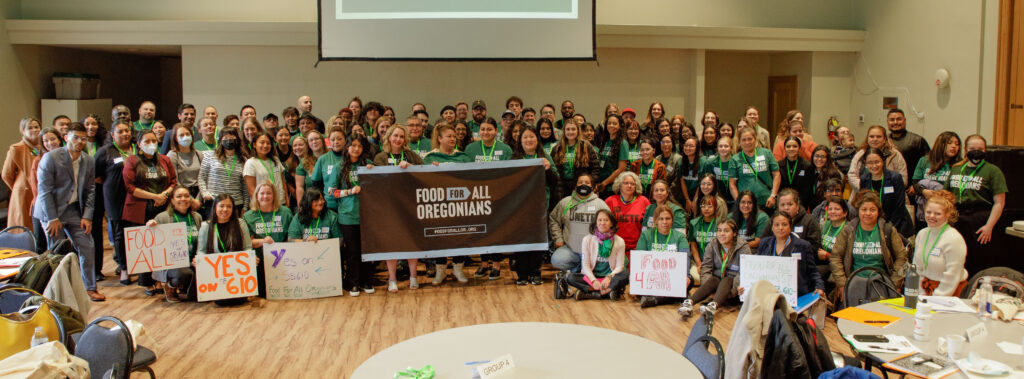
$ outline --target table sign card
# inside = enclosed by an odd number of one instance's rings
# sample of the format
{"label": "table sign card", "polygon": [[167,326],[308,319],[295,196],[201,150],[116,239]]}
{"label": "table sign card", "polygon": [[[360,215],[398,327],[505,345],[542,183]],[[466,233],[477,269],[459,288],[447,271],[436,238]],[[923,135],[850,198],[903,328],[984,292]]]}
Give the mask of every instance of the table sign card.
{"label": "table sign card", "polygon": [[506,354],[476,368],[476,371],[481,379],[489,379],[498,377],[511,371],[516,367],[511,355],[510,354]]}
{"label": "table sign card", "polygon": [[683,298],[687,297],[686,286],[689,258],[687,254],[678,252],[646,251],[635,250],[631,251],[630,267],[630,294],[635,295],[661,296]]}
{"label": "table sign card", "polygon": [[124,228],[126,251],[126,257],[128,264],[128,271],[131,275],[175,268],[189,267],[189,246],[187,238],[186,222],[159,224],[153,227],[144,226]]}
{"label": "table sign card", "polygon": [[966,329],[966,335],[968,342],[975,342],[979,341],[983,339],[987,336],[987,329],[984,323],[979,323]]}
{"label": "table sign card", "polygon": [[196,279],[198,295],[198,301],[202,302],[207,301],[253,296],[258,294],[258,285],[256,273],[256,257],[253,250],[246,251],[199,255],[196,258]]}
{"label": "table sign card", "polygon": [[797,277],[798,257],[784,257],[749,255],[741,255],[740,260],[740,286],[746,290],[739,298],[745,303],[748,291],[752,288],[753,284],[761,280],[766,280],[775,286],[780,294],[784,296],[791,306],[797,307]]}
{"label": "table sign card", "polygon": [[263,246],[265,260],[264,267],[268,300],[317,298],[343,295],[342,272],[339,251],[340,242],[337,238],[308,242],[273,243]]}

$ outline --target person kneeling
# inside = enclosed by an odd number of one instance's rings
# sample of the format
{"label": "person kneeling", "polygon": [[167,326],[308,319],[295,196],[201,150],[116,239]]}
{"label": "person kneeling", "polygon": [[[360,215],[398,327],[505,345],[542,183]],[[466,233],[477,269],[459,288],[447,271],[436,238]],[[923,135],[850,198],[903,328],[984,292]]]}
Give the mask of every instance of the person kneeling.
{"label": "person kneeling", "polygon": [[576,294],[576,299],[580,300],[608,295],[611,300],[618,300],[622,295],[622,290],[628,283],[628,272],[625,268],[625,241],[620,237],[615,235],[617,222],[609,210],[601,209],[590,226],[591,235],[584,237],[582,244],[582,250],[581,273],[573,273],[568,276],[568,283],[579,290]]}
{"label": "person kneeling", "polygon": [[[643,251],[654,251],[678,253],[684,255],[681,259],[685,260],[689,250],[686,238],[686,231],[672,228],[675,224],[674,209],[666,205],[659,205],[653,211],[653,216],[655,227],[642,232],[637,244],[636,250]],[[671,303],[678,302],[679,298],[672,297],[642,296],[640,302],[642,308]],[[663,181],[659,181],[660,185],[653,190],[668,194],[668,187]]]}
{"label": "person kneeling", "polygon": [[740,255],[752,254],[749,245],[743,240],[738,240],[738,226],[734,220],[728,219],[718,223],[716,237],[706,248],[701,265],[701,285],[690,298],[685,300],[677,312],[685,318],[691,315],[694,303],[700,303],[713,295],[712,300],[700,308],[702,313],[707,312],[714,313],[717,309],[718,305],[739,296],[738,285]]}

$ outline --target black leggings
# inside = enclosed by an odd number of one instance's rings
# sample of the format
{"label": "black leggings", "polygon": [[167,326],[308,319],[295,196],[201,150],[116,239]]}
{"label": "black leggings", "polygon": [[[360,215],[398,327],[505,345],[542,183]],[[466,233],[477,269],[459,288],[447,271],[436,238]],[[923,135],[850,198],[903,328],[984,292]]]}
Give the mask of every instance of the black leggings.
{"label": "black leggings", "polygon": [[481,260],[485,262],[492,262],[497,263],[501,262],[504,258],[504,254],[500,253],[495,253],[493,254],[482,254],[481,256]]}
{"label": "black leggings", "polygon": [[543,258],[543,251],[530,251],[526,252],[519,252],[514,254],[516,262],[514,268],[519,279],[525,279],[532,275],[540,276],[540,269]]}
{"label": "black leggings", "polygon": [[[469,256],[452,256],[451,259],[452,263],[457,264],[463,264],[469,261]],[[441,257],[437,258],[429,259],[428,263],[435,264],[441,264],[443,265],[447,263],[449,257]]]}
{"label": "black leggings", "polygon": [[692,304],[697,304],[714,294],[713,301],[718,304],[722,304],[731,297],[732,286],[735,278],[730,277],[720,278],[712,275],[710,279],[701,283],[701,286],[695,291],[691,297]]}
{"label": "black leggings", "polygon": [[343,278],[344,286],[348,289],[372,285],[373,267],[374,262],[363,262],[361,258],[361,248],[360,225],[340,225],[343,239],[342,254],[345,267]]}
{"label": "black leggings", "polygon": [[95,204],[100,204],[94,208],[94,212],[92,220],[92,226],[91,235],[94,245],[94,270],[97,276],[102,275],[103,255],[104,251],[103,227],[104,212],[105,208],[102,206],[103,202],[103,197],[102,184],[96,183],[94,188],[95,200]]}
{"label": "black leggings", "polygon": [[[593,291],[591,285],[586,282],[584,273],[571,273],[567,279],[568,283],[574,287],[582,291]],[[614,291],[623,289],[629,282],[629,273],[625,270],[612,277],[609,289]],[[602,279],[600,276],[598,279]]]}

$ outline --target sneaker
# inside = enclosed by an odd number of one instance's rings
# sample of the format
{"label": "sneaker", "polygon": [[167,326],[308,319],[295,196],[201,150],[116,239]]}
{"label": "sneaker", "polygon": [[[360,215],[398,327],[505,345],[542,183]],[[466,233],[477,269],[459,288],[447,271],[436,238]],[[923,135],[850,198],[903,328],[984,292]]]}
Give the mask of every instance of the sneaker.
{"label": "sneaker", "polygon": [[357,297],[360,295],[360,291],[358,287],[354,287],[349,291],[349,295],[352,297]]}
{"label": "sneaker", "polygon": [[693,307],[692,301],[689,299],[685,299],[678,310],[678,314],[685,318],[689,317],[692,313]]}
{"label": "sneaker", "polygon": [[651,307],[657,305],[657,300],[652,296],[642,296],[640,299],[640,304],[641,308],[646,308]]}
{"label": "sneaker", "polygon": [[532,285],[536,285],[538,286],[543,284],[543,282],[540,275],[534,275],[530,277],[530,282]]}
{"label": "sneaker", "polygon": [[373,294],[375,291],[374,287],[372,285],[366,284],[362,286],[362,291],[366,293],[367,294]]}
{"label": "sneaker", "polygon": [[490,272],[490,267],[489,267],[482,266],[478,268],[474,274],[475,279],[476,278],[482,278],[488,276],[489,270]]}
{"label": "sneaker", "polygon": [[525,277],[520,276],[518,276],[515,282],[516,285],[524,286],[530,283],[528,281]]}
{"label": "sneaker", "polygon": [[398,292],[398,286],[396,281],[388,281],[388,292],[389,292],[393,293]]}
{"label": "sneaker", "polygon": [[497,280],[501,278],[501,272],[499,268],[492,268],[488,277],[490,281],[491,280]]}
{"label": "sneaker", "polygon": [[717,304],[713,301],[699,307],[700,308],[700,312],[703,316],[703,314],[708,314],[713,315],[716,313],[717,309]]}

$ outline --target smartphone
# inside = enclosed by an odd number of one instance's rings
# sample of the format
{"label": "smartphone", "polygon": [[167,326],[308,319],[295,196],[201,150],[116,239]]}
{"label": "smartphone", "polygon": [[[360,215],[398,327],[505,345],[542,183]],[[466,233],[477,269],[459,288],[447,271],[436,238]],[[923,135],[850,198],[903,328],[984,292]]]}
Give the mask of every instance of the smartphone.
{"label": "smartphone", "polygon": [[870,343],[886,343],[890,341],[883,335],[854,335],[853,337],[856,341]]}

